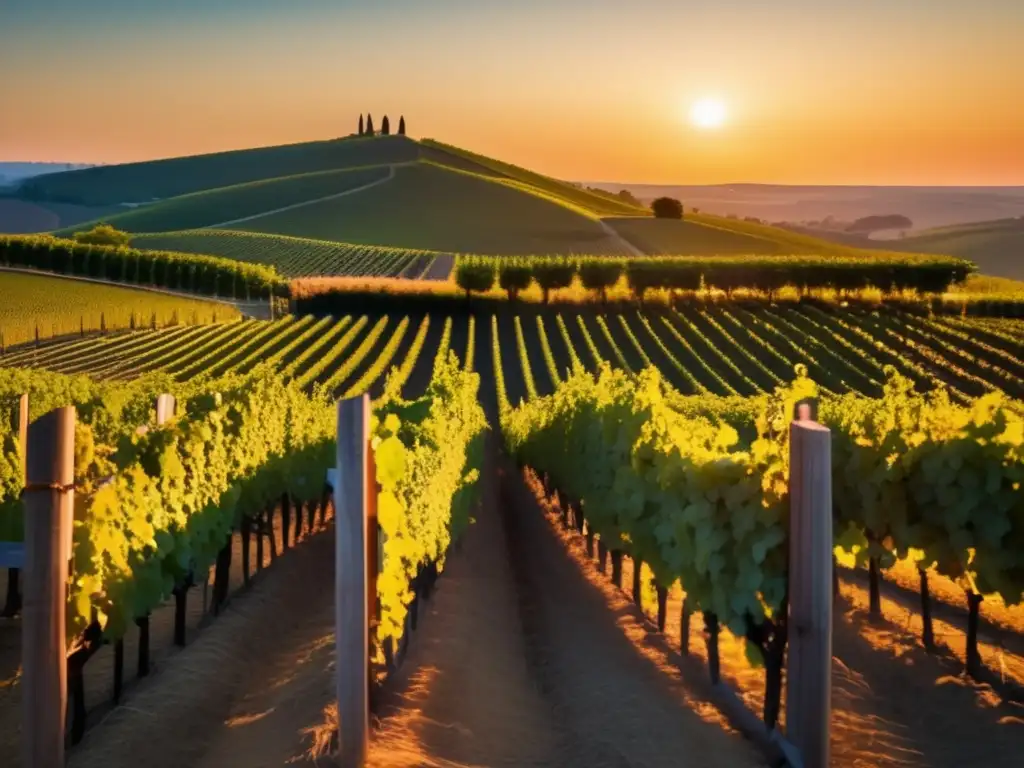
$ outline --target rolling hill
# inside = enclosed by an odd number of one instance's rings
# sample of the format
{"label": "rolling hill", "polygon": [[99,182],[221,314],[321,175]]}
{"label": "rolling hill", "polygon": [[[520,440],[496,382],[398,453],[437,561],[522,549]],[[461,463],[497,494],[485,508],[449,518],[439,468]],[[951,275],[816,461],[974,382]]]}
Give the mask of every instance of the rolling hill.
{"label": "rolling hill", "polygon": [[[688,213],[684,221],[656,220],[647,211],[609,193],[591,190],[434,140],[417,141],[403,136],[357,137],[95,168],[40,176],[28,182],[27,192],[48,201],[2,200],[9,206],[69,207],[78,213],[100,211],[84,224],[81,217],[57,230],[64,236],[101,220],[138,235],[135,244],[201,253],[207,251],[274,264],[290,275],[336,274],[355,265],[359,274],[403,275],[411,259],[426,260],[425,252],[494,254],[681,254],[704,255],[769,254],[862,254],[865,247],[934,253],[948,239],[965,238],[973,243],[990,236],[987,232],[938,232],[933,236],[856,247],[800,232],[726,217]],[[109,207],[89,209],[51,201],[67,199]],[[33,220],[39,229],[54,219],[40,214]],[[202,235],[212,227],[231,231],[219,236]],[[151,201],[131,207],[111,205],[130,201]],[[11,220],[0,215],[0,231]]]}
{"label": "rolling hill", "polygon": [[932,229],[904,239],[878,243],[880,247],[903,251],[926,251],[932,253],[968,258],[978,264],[980,270],[986,274],[1024,281],[1024,218],[1012,218]]}
{"label": "rolling hill", "polygon": [[[310,173],[267,179],[182,195],[103,218],[104,222],[130,233],[162,232],[193,229],[227,224],[241,218],[260,215],[270,211],[354,190],[388,178],[389,165],[372,166]],[[87,222],[54,233],[61,236],[89,227],[96,222]]]}
{"label": "rolling hill", "polygon": [[272,178],[369,165],[384,165],[415,160],[418,156],[418,145],[404,136],[371,137],[351,137],[333,140],[244,150],[101,167],[39,176],[27,182],[22,189],[23,196],[32,199],[93,205],[109,205],[150,202],[195,192]]}
{"label": "rolling hill", "polygon": [[231,227],[240,230],[373,245],[383,245],[461,253],[517,254],[580,253],[624,254],[629,250],[587,212],[557,198],[541,196],[518,184],[425,162],[396,168],[394,179],[357,194],[261,217]]}

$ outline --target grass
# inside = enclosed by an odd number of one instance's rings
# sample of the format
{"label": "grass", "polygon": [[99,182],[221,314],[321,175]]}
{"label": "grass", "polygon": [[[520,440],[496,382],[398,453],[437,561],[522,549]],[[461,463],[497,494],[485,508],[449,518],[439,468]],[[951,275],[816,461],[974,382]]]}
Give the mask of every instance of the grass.
{"label": "grass", "polygon": [[1024,219],[1006,219],[928,230],[901,240],[886,242],[884,246],[899,250],[913,250],[965,257],[975,261],[983,272],[1005,278],[1024,280]]}
{"label": "grass", "polygon": [[[872,249],[852,247],[777,227],[707,214],[686,213],[683,220],[630,217],[605,218],[606,222],[630,242],[645,252],[655,255],[685,255],[810,254],[826,256],[866,256],[881,252]],[[929,249],[901,248],[900,253],[930,253]]]}
{"label": "grass", "polygon": [[597,215],[607,216],[616,215],[648,215],[647,209],[586,190],[523,168],[430,139],[425,139],[420,142],[430,159],[443,164],[456,163],[468,170],[474,170],[514,180],[585,209]]}
{"label": "grass", "polygon": [[[262,180],[178,196],[162,202],[144,206],[101,219],[119,230],[134,233],[154,233],[207,227],[340,193],[386,178],[389,172],[388,166],[380,165],[303,174]],[[67,235],[75,231],[90,229],[95,221],[77,225],[57,233]]]}
{"label": "grass", "polygon": [[715,255],[774,254],[793,251],[778,241],[686,220],[678,220],[632,217],[628,218],[609,218],[604,220],[627,240],[646,253],[655,255],[672,254]]}
{"label": "grass", "polygon": [[418,155],[417,143],[405,137],[390,136],[369,138],[349,137],[318,142],[259,148],[86,169],[39,176],[28,184],[37,199],[60,201],[91,205],[150,202],[204,190],[279,177],[360,166],[386,164],[415,160]]}
{"label": "grass", "polygon": [[105,216],[111,216],[126,210],[120,206],[88,207],[61,203],[33,202],[7,197],[0,197],[0,233],[13,234],[29,234],[47,232]]}
{"label": "grass", "polygon": [[508,183],[423,162],[397,168],[394,180],[358,194],[248,221],[233,228],[300,237],[460,253],[516,254],[521,253],[551,254],[576,252],[622,254],[626,249],[594,219],[560,201],[532,193],[515,182]]}
{"label": "grass", "polygon": [[286,277],[303,277],[317,275],[375,275],[396,276],[419,260],[427,263],[439,254],[432,251],[363,245],[236,230],[206,229],[138,235],[132,239],[133,247],[213,255],[249,262],[275,266]]}
{"label": "grass", "polygon": [[41,339],[80,332],[83,325],[86,330],[99,330],[102,318],[107,330],[131,328],[133,315],[138,327],[149,326],[155,313],[159,326],[170,324],[176,317],[179,322],[206,322],[238,319],[240,315],[237,309],[229,305],[181,298],[157,293],[77,281],[61,278],[0,271],[0,295],[5,296],[0,308],[0,329],[5,347],[33,340],[37,325]]}

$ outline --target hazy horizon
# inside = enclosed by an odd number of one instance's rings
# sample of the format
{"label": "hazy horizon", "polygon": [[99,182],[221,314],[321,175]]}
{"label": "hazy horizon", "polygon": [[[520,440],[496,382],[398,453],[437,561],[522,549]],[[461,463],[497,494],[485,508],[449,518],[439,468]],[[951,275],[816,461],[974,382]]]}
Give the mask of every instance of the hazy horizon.
{"label": "hazy horizon", "polygon": [[[868,0],[857,4],[783,0],[767,8],[754,0],[727,0],[709,7],[640,0],[625,7],[610,0],[592,0],[583,7],[569,0],[526,0],[512,7],[493,0],[449,0],[428,6],[408,0],[380,0],[370,7],[350,0],[300,0],[286,5],[264,0],[185,1],[144,5],[127,0],[36,0],[3,8],[0,30],[0,61],[20,74],[0,83],[0,103],[25,105],[8,111],[0,127],[0,155],[15,161],[116,163],[331,138],[354,132],[360,112],[406,118],[413,137],[432,137],[564,179],[602,178],[631,184],[755,184],[874,186],[1024,186],[1024,55],[1016,38],[1024,25],[1024,5],[1014,0],[980,0],[968,6],[948,0],[933,0],[925,10],[917,0]],[[714,99],[727,110],[722,127],[703,130],[693,125],[688,110],[700,99]]]}

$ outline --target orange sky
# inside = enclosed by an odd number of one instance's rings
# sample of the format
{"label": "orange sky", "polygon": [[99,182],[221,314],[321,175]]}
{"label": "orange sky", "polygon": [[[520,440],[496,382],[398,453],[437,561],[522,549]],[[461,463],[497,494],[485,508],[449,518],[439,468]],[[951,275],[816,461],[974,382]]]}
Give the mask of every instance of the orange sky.
{"label": "orange sky", "polygon": [[[631,3],[524,0],[516,5],[487,0],[417,3],[407,0],[346,1],[188,0],[150,5],[123,0],[38,0],[0,13],[0,66],[19,75],[0,79],[0,160],[116,162],[325,138],[353,131],[359,112],[406,116],[412,136],[437,138],[566,179],[689,184],[732,182],[816,184],[1024,184],[1024,4],[1014,0],[929,0],[863,0],[858,4],[807,0],[731,0],[703,9],[678,0],[635,0]],[[722,130],[704,133],[688,125],[687,112],[692,101],[709,95],[725,101],[730,119]]]}

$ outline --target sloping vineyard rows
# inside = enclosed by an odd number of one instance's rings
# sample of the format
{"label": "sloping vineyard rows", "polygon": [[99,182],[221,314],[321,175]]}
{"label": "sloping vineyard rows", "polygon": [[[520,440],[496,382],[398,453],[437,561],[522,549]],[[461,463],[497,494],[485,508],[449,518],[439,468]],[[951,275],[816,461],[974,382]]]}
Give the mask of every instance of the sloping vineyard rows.
{"label": "sloping vineyard rows", "polygon": [[418,278],[426,272],[439,254],[429,251],[325,241],[320,240],[226,230],[188,230],[186,231],[137,236],[133,241],[139,247],[208,253],[241,261],[271,265],[287,277],[336,276],[382,276]]}
{"label": "sloping vineyard rows", "polygon": [[157,371],[183,381],[198,377],[251,372],[257,365],[267,365],[306,388],[322,387],[337,397],[369,391],[375,398],[382,393],[387,375],[395,367],[405,396],[416,396],[426,384],[434,359],[450,347],[467,367],[473,367],[474,349],[488,354],[486,383],[498,400],[512,403],[550,393],[576,364],[593,372],[601,361],[634,373],[652,364],[683,394],[753,395],[770,391],[791,379],[796,365],[803,364],[825,393],[880,396],[889,365],[923,392],[943,383],[962,401],[996,388],[1015,398],[1024,398],[1024,334],[1019,323],[945,317],[938,319],[822,309],[811,305],[748,308],[738,304],[602,314],[592,311],[505,312],[481,317],[406,314],[290,317],[276,322],[246,321],[202,327],[184,327],[110,335],[10,350],[0,361],[5,366],[41,367],[64,373],[88,373],[103,379],[126,380]]}
{"label": "sloping vineyard rows", "polygon": [[437,362],[450,348],[467,368],[471,370],[470,319],[397,316],[291,317],[276,322],[246,321],[211,326],[167,329],[87,338],[39,347],[23,347],[0,358],[0,366],[40,368],[62,373],[86,373],[102,380],[129,380],[150,373],[165,374],[178,381],[250,373],[263,364],[307,390],[322,388],[335,398],[370,392],[375,399],[382,395],[389,372],[396,367],[392,383],[407,398],[417,397],[425,390]]}
{"label": "sloping vineyard rows", "polygon": [[956,400],[962,401],[998,389],[1015,398],[1024,398],[1024,326],[956,318],[928,319],[910,316],[883,316],[854,312],[830,312],[811,306],[748,309],[740,305],[724,306],[627,313],[555,312],[535,317],[497,316],[492,323],[494,338],[487,341],[501,354],[495,357],[497,398],[512,404],[552,392],[574,364],[593,372],[601,361],[635,373],[650,365],[657,367],[671,384],[683,394],[752,395],[767,393],[791,379],[796,365],[804,365],[825,394],[857,393],[881,397],[887,367],[893,367],[923,393],[943,383]]}

